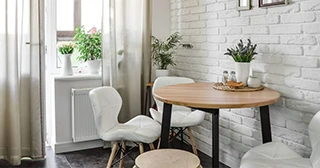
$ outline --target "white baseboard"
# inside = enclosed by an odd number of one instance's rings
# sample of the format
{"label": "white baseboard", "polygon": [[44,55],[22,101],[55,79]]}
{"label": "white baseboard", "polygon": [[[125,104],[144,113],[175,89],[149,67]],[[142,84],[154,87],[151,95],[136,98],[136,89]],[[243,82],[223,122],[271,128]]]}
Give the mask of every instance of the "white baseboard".
{"label": "white baseboard", "polygon": [[94,140],[92,141],[80,142],[76,143],[72,142],[67,142],[54,144],[52,149],[53,149],[55,153],[62,153],[76,151],[82,150],[95,148],[102,147],[104,146],[104,142],[101,140]]}

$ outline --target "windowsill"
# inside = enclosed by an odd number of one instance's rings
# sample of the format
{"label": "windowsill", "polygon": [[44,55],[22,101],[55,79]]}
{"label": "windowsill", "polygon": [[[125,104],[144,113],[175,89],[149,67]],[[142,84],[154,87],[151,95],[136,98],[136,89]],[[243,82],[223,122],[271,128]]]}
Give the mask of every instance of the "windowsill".
{"label": "windowsill", "polygon": [[101,74],[82,74],[76,73],[78,74],[73,74],[73,76],[66,76],[56,75],[52,75],[54,79],[54,80],[63,81],[68,80],[66,81],[79,80],[89,80],[100,79],[102,78]]}

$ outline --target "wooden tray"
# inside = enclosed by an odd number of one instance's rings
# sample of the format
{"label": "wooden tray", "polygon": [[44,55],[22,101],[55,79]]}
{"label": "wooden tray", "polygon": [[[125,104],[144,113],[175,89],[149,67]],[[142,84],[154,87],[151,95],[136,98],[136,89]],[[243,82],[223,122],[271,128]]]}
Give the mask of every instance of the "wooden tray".
{"label": "wooden tray", "polygon": [[261,85],[260,87],[254,88],[246,86],[238,88],[232,88],[228,86],[224,85],[222,84],[224,83],[219,82],[221,83],[214,83],[212,87],[217,90],[225,91],[240,92],[248,92],[259,91],[264,89],[264,86]]}

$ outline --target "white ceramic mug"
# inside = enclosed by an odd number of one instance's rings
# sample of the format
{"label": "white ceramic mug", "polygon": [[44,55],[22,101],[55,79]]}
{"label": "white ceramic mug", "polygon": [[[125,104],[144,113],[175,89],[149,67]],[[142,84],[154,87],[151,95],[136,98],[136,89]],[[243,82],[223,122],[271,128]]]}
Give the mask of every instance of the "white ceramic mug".
{"label": "white ceramic mug", "polygon": [[257,77],[249,76],[247,83],[249,87],[254,87],[252,88],[259,87],[261,86],[261,80]]}

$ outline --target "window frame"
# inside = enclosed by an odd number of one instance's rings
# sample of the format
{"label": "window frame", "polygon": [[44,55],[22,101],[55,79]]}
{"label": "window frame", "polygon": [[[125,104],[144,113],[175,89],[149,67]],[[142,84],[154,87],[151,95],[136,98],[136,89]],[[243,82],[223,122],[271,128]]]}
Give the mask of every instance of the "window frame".
{"label": "window frame", "polygon": [[[74,30],[78,27],[81,26],[81,0],[74,0]],[[62,41],[68,39],[68,40],[73,38],[75,34],[75,31],[59,31],[57,29],[57,39],[58,41]]]}
{"label": "window frame", "polygon": [[[56,75],[60,73],[62,67],[58,67],[58,52],[56,46],[57,46],[57,42],[62,41],[74,41],[73,38],[75,34],[75,31],[58,31],[57,28],[57,0],[44,0],[45,2],[45,18],[46,16],[45,23],[45,30],[46,39],[45,37],[46,53],[46,72],[49,74]],[[79,26],[81,26],[81,8],[82,0],[74,0],[74,16],[78,16],[74,18],[74,29]],[[77,73],[82,68],[78,66],[72,66],[74,73]]]}
{"label": "window frame", "polygon": [[[58,67],[58,54],[56,46],[58,41],[73,41],[73,36],[71,36],[74,31],[58,31],[57,28],[57,0],[45,0],[45,7],[46,5],[45,15],[46,19],[45,20],[46,37],[45,41],[46,47],[46,58],[47,56],[46,63],[46,70],[48,74],[56,75],[60,73],[62,67]],[[79,10],[74,10],[75,14],[80,22],[77,21],[77,24],[81,24],[81,0],[74,0],[75,3],[73,4],[77,5]],[[77,66],[72,66],[73,70],[75,73],[79,70]],[[58,33],[60,33],[60,37],[57,37]],[[74,28],[78,25],[74,24]],[[76,12],[79,13],[80,14],[76,14]]]}

